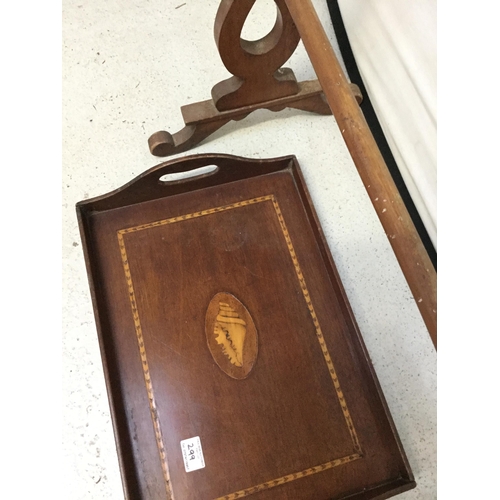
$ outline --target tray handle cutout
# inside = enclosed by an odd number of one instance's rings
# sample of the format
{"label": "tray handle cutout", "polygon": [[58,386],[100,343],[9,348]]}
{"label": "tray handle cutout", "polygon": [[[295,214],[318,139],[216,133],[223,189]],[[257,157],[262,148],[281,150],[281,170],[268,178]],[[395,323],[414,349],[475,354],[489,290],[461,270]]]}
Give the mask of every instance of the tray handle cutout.
{"label": "tray handle cutout", "polygon": [[76,205],[82,213],[101,211],[123,207],[206,188],[280,171],[288,168],[295,159],[294,156],[266,159],[253,159],[223,154],[199,154],[176,159],[165,162],[146,171],[125,185],[107,194],[94,198],[81,201]]}
{"label": "tray handle cutout", "polygon": [[197,179],[218,173],[219,167],[213,163],[209,165],[203,166],[189,170],[164,174],[159,177],[159,183],[165,185],[173,184],[174,183],[187,182],[191,180]]}

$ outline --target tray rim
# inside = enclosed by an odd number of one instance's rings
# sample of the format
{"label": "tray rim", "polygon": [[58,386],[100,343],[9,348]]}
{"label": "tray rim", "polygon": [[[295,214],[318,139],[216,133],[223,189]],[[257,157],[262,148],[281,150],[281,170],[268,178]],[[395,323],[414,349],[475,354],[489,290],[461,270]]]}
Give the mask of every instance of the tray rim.
{"label": "tray rim", "polygon": [[204,185],[211,174],[203,175],[195,179],[173,182],[170,186],[160,185],[160,189],[152,190],[132,203],[120,203],[121,197],[145,181],[150,187],[152,179],[167,173],[185,170],[187,164],[196,167],[201,162],[204,167],[209,161],[235,162],[240,165],[270,167],[270,171],[247,172],[251,174],[214,184],[219,185],[262,175],[289,170],[311,226],[330,280],[337,294],[340,307],[350,321],[346,321],[352,341],[363,360],[363,365],[372,380],[396,445],[407,476],[401,477],[366,490],[352,493],[341,498],[364,499],[384,499],[415,487],[416,483],[380,384],[332,256],[297,159],[294,154],[275,158],[253,159],[232,155],[212,153],[214,154],[196,154],[164,162],[146,171],[120,187],[105,194],[77,202],[76,209],[90,289],[108,398],[125,498],[129,499],[138,498],[134,492],[135,488],[128,472],[131,467],[127,459],[126,439],[120,423],[119,396],[115,393],[118,389],[113,385],[109,349],[106,345],[105,332],[103,325],[103,308],[99,307],[98,274],[91,257],[92,243],[88,237],[88,221],[91,216],[98,213],[203,189],[211,186]]}

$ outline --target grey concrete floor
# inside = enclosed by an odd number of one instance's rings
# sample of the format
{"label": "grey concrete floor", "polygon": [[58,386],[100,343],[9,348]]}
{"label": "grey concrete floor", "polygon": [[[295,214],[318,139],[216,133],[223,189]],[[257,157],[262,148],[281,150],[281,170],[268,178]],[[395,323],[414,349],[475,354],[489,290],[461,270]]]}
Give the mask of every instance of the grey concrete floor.
{"label": "grey concrete floor", "polygon": [[[150,155],[146,139],[156,130],[178,131],[183,125],[179,106],[209,98],[212,85],[229,76],[218,56],[213,38],[213,22],[219,1],[168,0],[102,1],[64,0],[63,9],[63,397],[64,499],[123,499],[120,476],[84,261],[74,208],[76,201],[110,192],[161,161]],[[391,248],[350,157],[334,118],[318,116],[287,109],[277,114],[261,110],[238,122],[232,122],[187,154],[217,152],[262,159],[294,153],[299,160],[332,253],[368,349],[418,484],[417,488],[398,497],[405,500],[436,499],[436,353]],[[270,1],[261,0],[261,10],[254,13],[244,34],[254,38],[267,32],[274,14]],[[301,43],[287,65],[293,69],[299,81],[316,77]],[[335,46],[325,1],[315,0],[316,8]]]}

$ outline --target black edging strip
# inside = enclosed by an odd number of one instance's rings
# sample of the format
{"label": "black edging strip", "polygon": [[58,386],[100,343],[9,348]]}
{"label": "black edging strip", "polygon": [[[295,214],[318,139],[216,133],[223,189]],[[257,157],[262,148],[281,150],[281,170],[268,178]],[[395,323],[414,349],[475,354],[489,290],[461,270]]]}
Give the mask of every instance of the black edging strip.
{"label": "black edging strip", "polygon": [[437,269],[437,253],[410,195],[388,144],[365,87],[357,66],[342,18],[338,2],[338,0],[326,0],[334,30],[341,54],[348,74],[351,81],[359,86],[363,96],[363,100],[360,106],[371,131],[406,207],[435,269]]}

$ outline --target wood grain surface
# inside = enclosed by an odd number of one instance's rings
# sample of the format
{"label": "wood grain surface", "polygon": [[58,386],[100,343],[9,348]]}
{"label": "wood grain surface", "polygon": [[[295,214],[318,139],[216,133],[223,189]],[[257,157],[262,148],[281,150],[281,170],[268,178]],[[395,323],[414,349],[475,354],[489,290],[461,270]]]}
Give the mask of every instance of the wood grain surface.
{"label": "wood grain surface", "polygon": [[[78,203],[77,208],[96,317],[126,497],[130,499],[316,499],[383,499],[416,486],[410,469],[313,208],[296,159],[292,156],[273,160],[250,160],[224,155],[200,155],[163,163],[111,194]],[[209,343],[206,338],[215,333],[217,323],[225,327],[233,354],[221,353],[235,371],[253,363],[244,377],[236,377],[221,367],[212,351],[224,341]],[[180,442],[195,437],[200,439],[205,466],[187,473]],[[159,180],[166,173],[189,171],[211,163],[218,167],[212,174],[166,183]]]}

